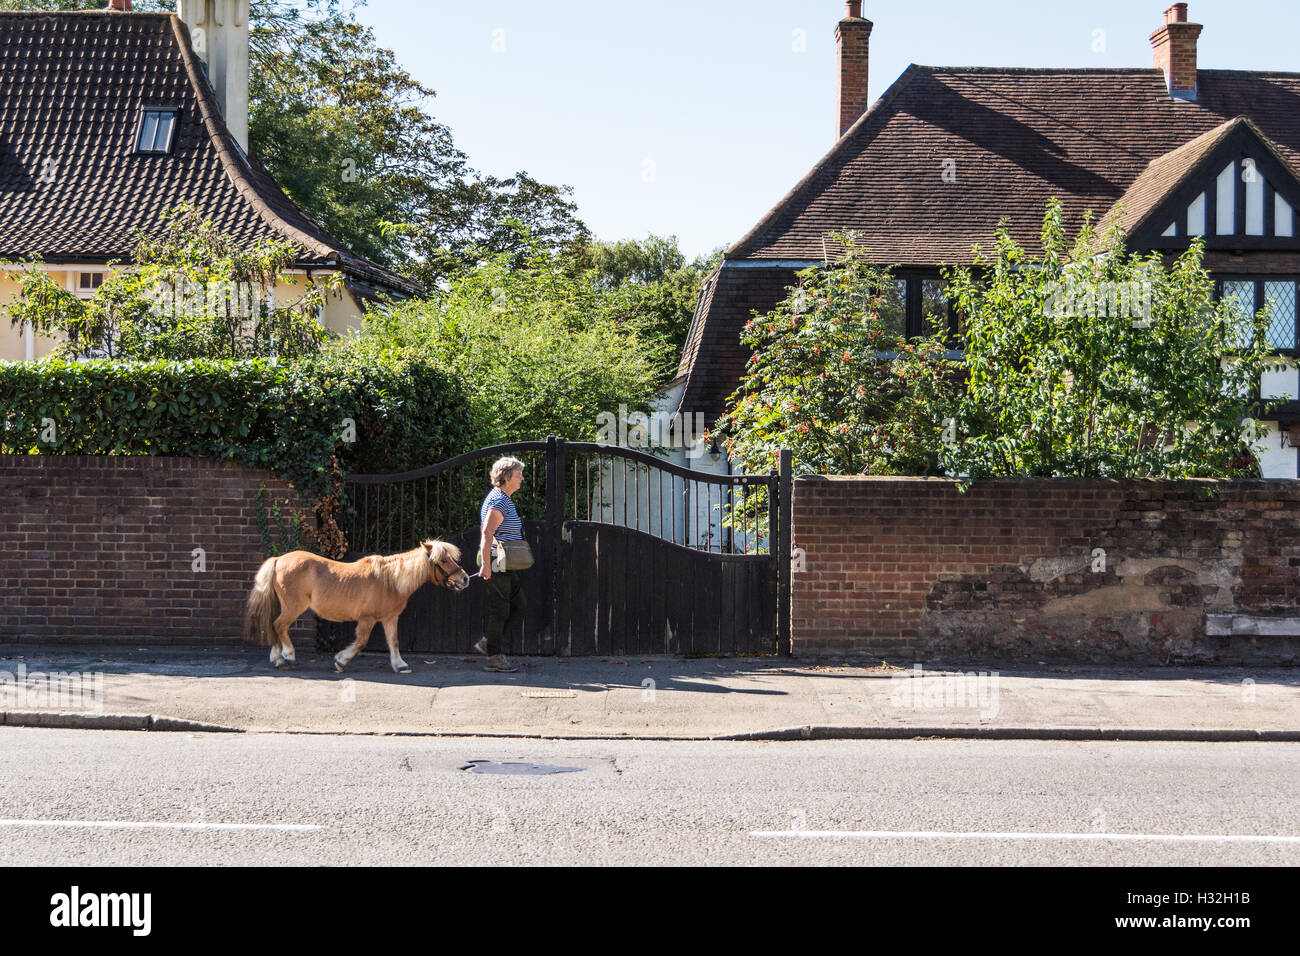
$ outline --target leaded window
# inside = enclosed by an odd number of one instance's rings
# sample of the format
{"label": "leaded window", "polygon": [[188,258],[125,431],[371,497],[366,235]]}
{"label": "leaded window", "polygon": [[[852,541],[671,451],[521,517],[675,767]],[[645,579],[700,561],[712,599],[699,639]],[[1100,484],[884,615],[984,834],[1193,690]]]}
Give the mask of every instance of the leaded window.
{"label": "leaded window", "polygon": [[1219,281],[1219,297],[1228,304],[1236,332],[1233,344],[1239,348],[1249,343],[1254,314],[1268,306],[1269,311],[1265,339],[1267,346],[1280,351],[1295,351],[1297,347],[1297,303],[1299,298],[1296,278],[1231,277]]}

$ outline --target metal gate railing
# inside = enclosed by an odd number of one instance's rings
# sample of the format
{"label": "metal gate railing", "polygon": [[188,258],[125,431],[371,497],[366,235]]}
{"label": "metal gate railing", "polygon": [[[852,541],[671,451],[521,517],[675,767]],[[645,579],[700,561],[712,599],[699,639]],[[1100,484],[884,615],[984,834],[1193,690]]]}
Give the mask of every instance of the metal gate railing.
{"label": "metal gate railing", "polygon": [[[422,469],[391,475],[351,475],[344,480],[344,511],[340,525],[349,540],[349,557],[407,550],[424,537],[458,539],[463,551],[476,549],[480,502],[489,489],[488,470],[494,460],[509,455],[525,462],[524,485],[512,496],[529,536],[541,547],[529,605],[542,598],[531,626],[524,628],[516,653],[580,653],[590,642],[572,639],[574,624],[587,609],[573,604],[626,599],[593,589],[601,543],[611,555],[618,533],[621,573],[628,580],[644,575],[649,580],[652,562],[691,562],[696,572],[717,570],[714,580],[755,591],[753,608],[771,608],[773,621],[749,620],[747,634],[764,636],[765,652],[789,653],[790,453],[781,451],[777,470],[767,475],[724,475],[691,470],[636,449],[551,438],[545,441],[519,442],[477,450]],[[458,639],[439,634],[420,645],[421,621],[403,621],[398,630],[414,650],[463,652]],[[661,617],[652,596],[634,589],[638,599],[627,609],[628,630],[646,612]],[[472,627],[471,615],[448,612],[437,619],[443,631]],[[676,634],[680,648],[700,649],[696,636],[666,623],[668,634]],[[725,621],[710,618],[709,628],[725,628]],[[464,554],[466,565],[474,567],[474,554]],[[695,616],[678,614],[678,620],[697,621]],[[764,647],[739,647],[735,649],[762,652]],[[735,607],[754,613],[738,598]],[[657,643],[642,652],[663,652]],[[570,636],[567,644],[558,639],[562,630]],[[657,600],[666,603],[671,595],[660,593]]]}

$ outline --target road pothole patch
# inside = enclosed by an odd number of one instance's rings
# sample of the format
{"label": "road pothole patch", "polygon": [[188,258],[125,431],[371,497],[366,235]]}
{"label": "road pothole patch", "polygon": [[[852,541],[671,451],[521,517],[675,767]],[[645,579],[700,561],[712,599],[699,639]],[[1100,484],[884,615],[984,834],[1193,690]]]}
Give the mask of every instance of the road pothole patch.
{"label": "road pothole patch", "polygon": [[489,774],[518,775],[543,775],[583,771],[587,768],[516,762],[499,762],[484,760],[473,760],[458,769],[472,773]]}

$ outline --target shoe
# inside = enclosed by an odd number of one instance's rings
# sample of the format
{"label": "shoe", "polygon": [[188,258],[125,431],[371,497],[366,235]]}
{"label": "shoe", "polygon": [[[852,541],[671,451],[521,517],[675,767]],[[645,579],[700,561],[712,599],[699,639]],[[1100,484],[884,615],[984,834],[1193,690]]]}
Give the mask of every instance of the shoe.
{"label": "shoe", "polygon": [[479,639],[479,641],[473,645],[472,650],[477,654],[485,656],[487,655],[487,644],[486,637],[484,637]]}
{"label": "shoe", "polygon": [[519,666],[511,662],[503,655],[497,655],[489,658],[484,666],[484,671],[497,672],[513,672],[518,671]]}

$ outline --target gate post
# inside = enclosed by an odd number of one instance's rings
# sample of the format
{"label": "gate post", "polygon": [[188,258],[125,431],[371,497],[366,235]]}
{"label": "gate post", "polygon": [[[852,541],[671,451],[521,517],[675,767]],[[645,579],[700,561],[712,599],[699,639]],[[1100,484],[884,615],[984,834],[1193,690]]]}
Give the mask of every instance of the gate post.
{"label": "gate post", "polygon": [[792,458],[789,449],[781,449],[778,454],[778,497],[779,505],[778,536],[774,548],[777,552],[778,592],[778,619],[777,623],[778,651],[782,656],[792,656],[791,627],[791,561],[792,539]]}
{"label": "gate post", "polygon": [[562,581],[560,571],[560,558],[565,506],[564,477],[566,468],[564,439],[553,435],[547,437],[545,510],[546,546],[550,561],[550,634],[554,653],[561,654],[560,639],[558,628]]}

